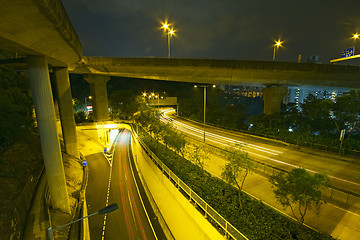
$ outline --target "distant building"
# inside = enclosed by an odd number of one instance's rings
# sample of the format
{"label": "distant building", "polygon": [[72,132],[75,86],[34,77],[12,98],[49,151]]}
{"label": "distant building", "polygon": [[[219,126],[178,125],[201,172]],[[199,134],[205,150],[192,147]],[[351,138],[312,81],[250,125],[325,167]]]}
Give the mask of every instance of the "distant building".
{"label": "distant building", "polygon": [[225,93],[234,94],[242,96],[251,98],[262,97],[262,87],[254,86],[240,86],[224,85],[220,85],[220,89],[224,90]]}
{"label": "distant building", "polygon": [[[336,102],[336,98],[341,96],[350,90],[346,88],[335,88],[325,87],[321,88],[303,87],[290,87],[289,85],[287,95],[284,96],[283,103],[286,104],[291,103],[295,103],[299,110],[301,110],[301,103],[302,105],[310,94],[311,94],[318,99],[328,99]],[[221,85],[224,92],[229,94],[233,94],[250,98],[262,97],[262,93],[263,87],[255,86],[241,86]],[[314,58],[315,60],[319,58]]]}
{"label": "distant building", "polygon": [[285,98],[285,103],[295,103],[296,105],[299,109],[301,108],[301,104],[304,103],[308,96],[311,94],[317,98],[318,99],[328,99],[336,102],[336,98],[341,96],[349,91],[349,89],[341,89],[343,88],[335,89],[323,89],[303,88],[299,88],[289,87],[287,98],[286,100]]}
{"label": "distant building", "polygon": [[317,55],[313,55],[309,57],[308,56],[307,62],[312,63],[321,64],[320,59],[319,61],[319,56]]}

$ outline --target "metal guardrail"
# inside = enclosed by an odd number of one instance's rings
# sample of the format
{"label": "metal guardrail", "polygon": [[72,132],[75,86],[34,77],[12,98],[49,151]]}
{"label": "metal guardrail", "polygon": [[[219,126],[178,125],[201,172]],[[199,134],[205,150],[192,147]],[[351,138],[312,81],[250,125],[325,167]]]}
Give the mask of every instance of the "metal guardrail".
{"label": "metal guardrail", "polygon": [[[330,185],[326,187],[323,193],[328,199],[333,201],[337,206],[347,209],[351,206],[353,206],[360,201],[360,194],[344,189],[334,186]],[[254,173],[268,177],[280,173],[280,172],[287,173],[288,171],[268,164],[253,160],[255,165]],[[213,145],[207,144],[206,146],[212,153],[216,154],[221,157],[226,157],[228,153],[227,149],[223,149]],[[192,141],[197,141],[193,138],[187,137]],[[203,146],[203,143],[200,144]]]}
{"label": "metal guardrail", "polygon": [[[252,137],[262,138],[266,138],[269,141],[276,142],[280,143],[281,142],[288,144],[292,144],[298,146],[306,147],[324,151],[332,153],[341,155],[359,157],[360,155],[360,151],[343,147],[342,148],[334,146],[324,145],[317,143],[311,143],[301,142],[297,140],[293,140],[289,137],[282,137],[282,138],[275,135],[268,134],[250,133],[249,131],[231,128],[211,123],[206,123],[206,126],[209,126],[221,129],[223,129],[238,133],[246,134]],[[194,123],[203,125],[204,124],[200,121],[177,115],[178,118],[189,121],[194,122]]]}
{"label": "metal guardrail", "polygon": [[188,186],[179,178],[155,155],[139,137],[133,128],[133,133],[143,148],[150,157],[158,167],[163,173],[163,174],[167,176],[171,182],[173,182],[176,187],[186,193],[189,198],[189,200],[194,202],[198,206],[205,212],[205,217],[210,216],[216,223],[216,224],[220,226],[226,234],[226,236],[229,236],[234,239],[244,240],[248,239],[238,230],[230,223],[224,218],[214,209],[208,204],[199,196]]}
{"label": "metal guardrail", "polygon": [[[360,201],[360,194],[344,189],[330,185],[325,189],[324,193],[327,198],[334,201],[337,205],[346,209],[351,206],[355,203]],[[287,171],[267,164],[255,161],[257,166],[255,172],[259,174],[271,176],[280,172],[287,172]],[[336,149],[331,151],[332,146],[325,146],[312,143],[314,144],[308,144],[304,147],[312,147],[316,146],[316,149],[324,150],[328,152],[332,152],[336,153]],[[226,150],[213,145],[211,145],[211,151],[216,153],[221,156],[226,156],[227,152]],[[227,130],[238,132],[246,134],[250,134],[244,131],[240,130],[236,130],[224,127],[214,124],[206,124],[213,127],[221,128]],[[353,155],[355,153],[360,155],[359,151],[354,150],[349,150],[345,149],[345,151],[341,154],[349,153],[349,151],[352,151]],[[188,120],[200,124],[198,121],[184,117],[178,116],[181,119]],[[294,144],[290,142],[285,141],[283,142]],[[260,166],[262,170],[258,170]],[[273,141],[275,139],[269,139]],[[280,141],[279,139],[274,141]],[[193,138],[189,138],[193,140]]]}

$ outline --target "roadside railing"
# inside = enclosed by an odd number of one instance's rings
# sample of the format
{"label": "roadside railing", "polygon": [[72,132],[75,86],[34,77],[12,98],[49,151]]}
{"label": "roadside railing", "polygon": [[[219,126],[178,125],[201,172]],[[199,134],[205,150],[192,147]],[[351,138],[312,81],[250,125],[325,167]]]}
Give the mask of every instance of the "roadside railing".
{"label": "roadside railing", "polygon": [[224,218],[214,209],[208,204],[199,196],[188,186],[179,178],[155,155],[139,137],[133,128],[133,133],[147,154],[163,173],[178,189],[185,193],[189,200],[198,206],[204,213],[205,217],[209,216],[225,233],[226,236],[234,239],[247,240],[247,238],[230,223]]}
{"label": "roadside railing", "polygon": [[29,210],[31,207],[32,200],[38,183],[44,172],[44,168],[42,168],[41,171],[35,172],[29,176],[21,192],[16,199],[14,208],[13,213],[10,220],[12,233],[11,234],[10,239],[22,239],[27,217]]}
{"label": "roadside railing", "polygon": [[[252,137],[262,138],[266,138],[268,141],[277,142],[281,142],[298,146],[306,147],[333,153],[341,155],[359,157],[360,155],[360,151],[357,150],[344,147],[340,148],[340,144],[339,143],[339,147],[319,144],[319,143],[299,141],[298,139],[291,139],[291,137],[279,137],[275,135],[268,134],[250,133],[249,131],[231,128],[211,123],[206,123],[206,126],[210,126],[216,128],[223,129],[234,132],[239,133],[245,134]],[[197,124],[203,124],[203,122],[197,120],[184,117],[177,115],[177,117],[184,120],[193,122]]]}
{"label": "roadside railing", "polygon": [[[360,201],[360,194],[338,187],[332,185],[328,185],[323,192],[324,196],[329,200],[333,201],[334,204],[345,209],[349,209],[350,207],[355,208],[360,212],[360,204],[358,204]],[[278,174],[278,173],[283,172],[285,173],[289,171],[267,164],[253,160],[255,165],[254,168],[254,173],[267,177]],[[206,147],[208,151],[221,157],[225,157],[229,154],[228,150],[220,148],[214,145],[207,144]],[[200,143],[194,143],[198,140],[188,137],[193,144],[204,146],[202,142]]]}

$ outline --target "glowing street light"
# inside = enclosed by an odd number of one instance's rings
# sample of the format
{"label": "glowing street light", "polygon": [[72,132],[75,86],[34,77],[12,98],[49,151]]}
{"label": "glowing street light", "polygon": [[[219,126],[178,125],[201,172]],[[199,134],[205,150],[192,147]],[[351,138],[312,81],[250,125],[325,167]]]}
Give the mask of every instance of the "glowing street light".
{"label": "glowing street light", "polygon": [[352,40],[353,38],[354,40],[354,55],[355,55],[356,41],[360,36],[358,33],[357,33],[353,34]]}
{"label": "glowing street light", "polygon": [[170,28],[171,24],[168,23],[167,20],[164,22],[162,22],[162,28],[163,28],[166,33],[167,31],[168,47],[168,58],[170,58],[170,46],[171,38],[174,34],[175,37],[175,30],[172,28]]}
{"label": "glowing street light", "polygon": [[275,41],[274,48],[273,57],[273,61],[275,61],[276,53],[276,49],[279,49],[277,48],[282,47],[282,43],[284,42],[280,41],[280,39],[277,41]]}

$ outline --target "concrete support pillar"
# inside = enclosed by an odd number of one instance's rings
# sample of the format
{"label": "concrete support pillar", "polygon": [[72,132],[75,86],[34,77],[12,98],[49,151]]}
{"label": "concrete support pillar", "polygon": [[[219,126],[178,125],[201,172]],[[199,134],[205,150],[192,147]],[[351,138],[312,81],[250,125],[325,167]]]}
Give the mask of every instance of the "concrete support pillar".
{"label": "concrete support pillar", "polygon": [[28,68],[28,75],[30,83],[33,101],[35,108],[37,123],[40,135],[42,152],[50,194],[52,207],[60,210],[64,212],[70,213],[70,209],[65,176],[61,152],[60,144],[57,132],[56,122],[56,118],[51,87],[47,62],[44,56],[30,56],[27,58]]}
{"label": "concrete support pillar", "polygon": [[70,84],[68,70],[67,68],[54,68],[55,74],[58,97],[60,117],[65,148],[66,153],[75,157],[78,158],[80,157],[77,141],[76,128],[73,110],[72,100]]}
{"label": "concrete support pillar", "polygon": [[263,113],[268,115],[281,112],[280,111],[281,103],[284,97],[287,92],[288,88],[284,86],[269,86],[265,88],[264,87],[263,92],[264,108]]}
{"label": "concrete support pillar", "polygon": [[87,74],[83,76],[86,81],[90,84],[90,89],[92,97],[93,109],[93,113],[94,121],[99,122],[110,120],[109,119],[108,103],[107,92],[106,83],[111,79],[108,76],[94,75]]}

